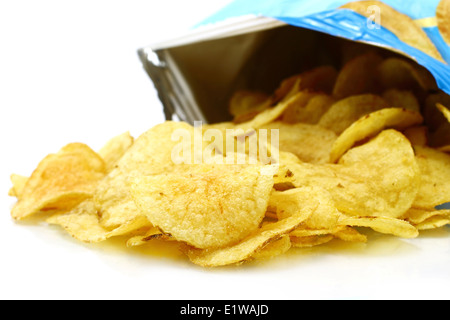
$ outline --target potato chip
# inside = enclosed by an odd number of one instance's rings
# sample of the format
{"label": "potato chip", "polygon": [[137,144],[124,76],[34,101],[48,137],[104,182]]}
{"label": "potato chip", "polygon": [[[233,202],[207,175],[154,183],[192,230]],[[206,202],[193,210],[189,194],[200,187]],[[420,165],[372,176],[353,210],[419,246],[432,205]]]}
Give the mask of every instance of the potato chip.
{"label": "potato chip", "polygon": [[333,95],[338,99],[343,99],[351,96],[372,93],[377,93],[376,84],[376,78],[374,77],[375,71],[378,65],[383,59],[370,51],[369,53],[359,56],[348,62],[341,70],[336,81],[333,91]]}
{"label": "potato chip", "polygon": [[334,235],[318,235],[314,236],[298,237],[290,236],[290,240],[292,247],[297,248],[308,248],[316,246],[322,245],[329,242],[334,239]]}
{"label": "potato chip", "polygon": [[448,0],[441,0],[437,8],[436,15],[438,23],[438,28],[443,38],[449,46],[450,44],[450,1]]}
{"label": "potato chip", "polygon": [[420,174],[411,145],[407,139],[400,133],[392,129],[384,131],[367,143],[349,150],[341,159],[338,164],[314,165],[305,163],[289,165],[289,169],[293,172],[293,183],[296,187],[316,185],[323,188],[330,192],[337,208],[340,212],[354,216],[384,216],[396,218],[402,216],[411,206],[419,190]]}
{"label": "potato chip", "polygon": [[446,218],[450,217],[450,210],[427,210],[417,209],[411,208],[402,218],[408,221],[412,224],[416,226],[421,224],[430,219],[438,216],[439,217],[446,217]]}
{"label": "potato chip", "polygon": [[323,115],[318,124],[323,127],[332,130],[338,135],[345,131],[349,126],[362,117],[368,114],[382,109],[389,108],[389,104],[383,99],[376,95],[369,94],[363,95],[353,96],[339,101],[331,106],[331,108]]}
{"label": "potato chip", "polygon": [[154,240],[163,240],[168,241],[174,239],[171,235],[163,233],[160,229],[155,227],[151,227],[144,235],[138,235],[131,238],[127,241],[127,247],[133,247],[145,245]]}
{"label": "potato chip", "polygon": [[[314,212],[298,229],[319,230],[325,229],[329,230],[334,228],[338,225],[337,223],[341,214],[337,209],[330,193],[325,190],[322,190],[319,207]],[[269,203],[269,207],[276,208],[276,211],[278,219],[285,219],[290,216],[294,215],[297,211],[301,210],[303,203],[307,202],[311,194],[306,194],[304,189],[298,188],[297,189],[293,189],[282,192],[272,192]]]}
{"label": "potato chip", "polygon": [[400,108],[420,112],[420,105],[418,100],[416,96],[410,91],[401,90],[395,89],[391,89],[384,92],[382,96],[385,101],[393,108]]}
{"label": "potato chip", "polygon": [[66,230],[71,236],[80,241],[88,243],[95,243],[104,241],[112,237],[130,234],[135,231],[144,228],[149,228],[151,225],[145,217],[141,216],[119,227],[114,230],[110,231],[102,227],[99,221],[99,217],[95,208],[95,204],[92,199],[88,199],[80,204],[68,213],[56,214],[47,219],[47,223],[60,226]]}
{"label": "potato chip", "polygon": [[91,198],[98,183],[105,175],[106,171],[104,161],[94,151],[84,144],[76,143],[67,145],[56,154],[52,154],[46,157],[38,166],[26,183],[23,189],[21,197],[18,202],[14,207],[11,214],[14,219],[21,220],[36,214],[42,211],[55,210],[69,210],[87,198]]}
{"label": "potato chip", "polygon": [[450,217],[448,216],[434,216],[417,225],[416,226],[416,227],[419,231],[436,229],[447,225],[450,224]]}
{"label": "potato chip", "polygon": [[186,252],[191,261],[196,264],[205,267],[216,267],[241,263],[251,259],[253,255],[271,243],[278,240],[284,236],[287,235],[309,217],[316,209],[319,204],[322,189],[318,188],[305,188],[303,191],[311,196],[307,202],[303,203],[301,210],[297,211],[291,216],[285,219],[280,220],[276,222],[266,224],[259,229],[254,233],[239,243],[232,246],[214,250],[204,250],[192,248],[187,248]]}
{"label": "potato chip", "polygon": [[278,240],[271,242],[270,242],[264,247],[256,251],[252,256],[253,259],[263,260],[271,259],[275,257],[283,254],[287,252],[291,247],[291,241],[289,236],[288,235],[284,235]]}
{"label": "potato chip", "polygon": [[439,103],[436,104],[438,105],[436,105],[438,109],[445,117],[448,121],[449,123],[450,121],[450,110],[446,108],[446,107]]}
{"label": "potato chip", "polygon": [[109,141],[107,143],[99,152],[99,154],[105,162],[107,171],[108,172],[112,171],[120,159],[125,153],[132,145],[135,139],[127,132],[115,137]]}
{"label": "potato chip", "polygon": [[321,118],[336,101],[335,99],[328,95],[323,93],[311,93],[310,99],[306,99],[301,103],[297,103],[290,106],[284,113],[282,119],[283,122],[292,124],[297,123],[317,124]]}
{"label": "potato chip", "polygon": [[425,69],[405,59],[393,57],[385,60],[379,64],[376,73],[379,83],[385,91],[390,89],[405,90],[411,90],[416,94],[424,94],[420,92],[423,91],[438,90],[434,77]]}
{"label": "potato chip", "polygon": [[286,98],[290,92],[291,94],[303,91],[313,91],[318,92],[331,93],[332,89],[334,86],[338,73],[334,67],[330,66],[323,66],[295,75],[283,81],[280,86],[275,92],[272,98],[272,102],[276,103]]}
{"label": "potato chip", "polygon": [[201,166],[205,171],[188,172],[184,174],[168,174],[143,177],[136,179],[132,187],[133,197],[138,207],[154,226],[158,227],[165,233],[169,233],[176,239],[201,249],[223,247],[238,242],[257,229],[264,217],[273,185],[273,177],[275,173],[271,167],[249,167],[237,172],[223,170],[222,166],[210,167]]}
{"label": "potato chip", "polygon": [[363,235],[353,228],[348,226],[343,226],[341,230],[338,226],[337,231],[333,232],[334,237],[347,242],[353,242],[366,243],[367,241],[367,236]]}
{"label": "potato chip", "polygon": [[329,151],[337,138],[336,134],[334,132],[316,125],[302,124],[287,124],[280,122],[275,122],[259,128],[268,130],[268,138],[271,142],[271,130],[278,130],[279,142],[279,150],[293,154],[298,157],[301,161],[311,163],[327,163],[329,160]]}
{"label": "potato chip", "polygon": [[383,130],[391,128],[402,130],[412,126],[421,124],[423,122],[423,118],[419,112],[395,108],[391,108],[389,109],[384,109],[374,112],[363,117],[354,123],[339,136],[333,145],[330,154],[330,162],[334,163],[338,161],[340,157],[357,143],[366,139],[371,138],[378,134]]}
{"label": "potato chip", "polygon": [[411,143],[413,145],[424,146],[428,145],[428,128],[425,126],[413,126],[403,131],[403,133]]}
{"label": "potato chip", "polygon": [[439,52],[436,48],[423,29],[408,16],[397,11],[388,5],[380,1],[358,1],[354,2],[350,2],[340,8],[349,9],[369,18],[373,14],[369,7],[375,6],[379,7],[381,16],[380,19],[381,25],[393,33],[402,41],[426,53],[432,57],[441,61],[443,60]]}
{"label": "potato chip", "polygon": [[234,127],[236,129],[241,129],[245,131],[253,130],[258,129],[265,125],[270,123],[278,119],[287,109],[293,105],[302,104],[305,99],[309,100],[311,94],[307,92],[300,92],[295,94],[291,97],[289,96],[284,100],[277,105],[258,114],[255,118],[248,122],[239,124]]}
{"label": "potato chip", "polygon": [[438,109],[437,106],[439,104],[446,106],[450,105],[450,96],[441,91],[437,93],[431,94],[426,98],[423,113],[427,124],[431,131],[435,131],[443,125],[448,125],[448,122],[443,113],[443,112]]}
{"label": "potato chip", "polygon": [[15,197],[18,199],[22,198],[23,191],[29,178],[24,176],[13,174],[9,177],[13,185],[8,194],[10,196]]}
{"label": "potato chip", "polygon": [[418,236],[418,230],[412,225],[406,221],[399,219],[392,218],[388,217],[343,217],[340,221],[342,225],[352,226],[357,227],[367,227],[372,229],[377,232],[385,234],[390,234],[398,237],[405,238],[414,238]]}
{"label": "potato chip", "polygon": [[[192,139],[194,130],[193,127],[185,123],[170,122],[166,122],[156,126],[140,136],[117,163],[117,168],[113,169],[99,185],[94,196],[96,207],[99,213],[103,227],[110,230],[114,229],[132,220],[141,215],[131,196],[130,190],[131,182],[135,177],[170,172],[175,166],[172,157],[173,150],[180,144],[180,140],[173,141],[171,136],[175,133],[180,132],[180,139],[186,134],[192,134],[187,138]],[[192,153],[189,158],[191,159]]]}
{"label": "potato chip", "polygon": [[421,182],[418,194],[412,206],[417,209],[432,210],[437,206],[450,202],[450,155],[427,147],[414,146],[416,157],[421,173]]}

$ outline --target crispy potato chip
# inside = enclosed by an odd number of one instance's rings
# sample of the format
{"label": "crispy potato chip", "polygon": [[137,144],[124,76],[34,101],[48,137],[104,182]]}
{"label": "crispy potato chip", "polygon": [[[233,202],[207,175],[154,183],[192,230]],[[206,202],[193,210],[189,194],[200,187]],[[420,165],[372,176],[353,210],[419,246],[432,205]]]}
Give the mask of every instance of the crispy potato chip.
{"label": "crispy potato chip", "polygon": [[320,235],[301,237],[296,237],[292,236],[291,235],[290,240],[292,247],[297,248],[308,248],[321,245],[329,242],[334,239],[333,235],[327,234],[329,235]]}
{"label": "crispy potato chip", "polygon": [[444,217],[449,218],[450,216],[450,210],[430,210],[432,211],[427,210],[417,209],[412,208],[404,215],[403,219],[408,221],[412,224],[416,226],[421,224],[430,219],[438,216],[440,217]]}
{"label": "crispy potato chip", "polygon": [[284,236],[283,236],[278,240],[269,243],[264,247],[256,251],[252,256],[253,259],[263,260],[271,259],[275,257],[283,254],[287,252],[291,248],[291,244],[290,237],[286,235]]}
{"label": "crispy potato chip", "polygon": [[349,242],[353,242],[366,243],[367,241],[367,236],[363,235],[353,228],[349,227],[350,226],[346,226],[342,228],[344,229],[337,228],[338,231],[334,232],[333,235],[337,238],[343,241]]}
{"label": "crispy potato chip", "polygon": [[108,172],[112,171],[119,160],[132,145],[135,139],[127,132],[115,137],[109,141],[107,143],[99,152],[99,154],[105,162],[107,171]]}
{"label": "crispy potato chip", "polygon": [[430,218],[421,223],[419,223],[416,227],[419,231],[436,229],[447,225],[450,224],[450,217],[448,216],[434,216]]}
{"label": "crispy potato chip", "polygon": [[391,89],[384,92],[382,96],[385,101],[393,108],[400,108],[420,112],[420,105],[418,100],[414,94],[410,91],[401,90],[395,89]]}
{"label": "crispy potato chip", "polygon": [[127,241],[127,247],[133,247],[145,245],[154,240],[163,240],[168,241],[174,239],[171,235],[163,233],[160,229],[155,227],[151,227],[144,235],[138,235],[131,238]]}
{"label": "crispy potato chip", "polygon": [[88,199],[80,204],[74,209],[67,213],[53,215],[47,219],[47,223],[54,225],[58,225],[65,229],[71,236],[80,241],[88,243],[95,243],[104,241],[112,237],[130,234],[135,231],[144,228],[148,228],[151,226],[149,222],[145,217],[141,216],[111,231],[106,229],[101,226],[95,205],[93,199]]}
{"label": "crispy potato chip", "polygon": [[422,94],[421,91],[438,90],[437,85],[433,76],[424,68],[405,59],[393,57],[386,59],[378,65],[376,72],[379,84],[386,90],[392,89],[403,90],[411,90],[416,94]]}
{"label": "crispy potato chip", "polygon": [[[322,190],[319,207],[315,211],[298,229],[318,230],[325,229],[329,230],[334,228],[338,225],[337,223],[341,214],[337,209],[330,193],[325,190]],[[301,210],[303,203],[307,202],[310,195],[305,193],[305,189],[297,188],[298,189],[293,189],[282,192],[272,192],[269,203],[269,207],[276,209],[277,217],[280,219],[285,219],[290,216],[294,215],[297,211]]]}
{"label": "crispy potato chip", "polygon": [[289,93],[297,93],[301,91],[313,91],[318,92],[331,93],[332,89],[334,86],[338,73],[334,67],[330,66],[323,66],[295,75],[283,81],[275,92],[272,98],[272,102],[276,103],[286,98]]}
{"label": "crispy potato chip", "polygon": [[428,143],[428,128],[425,126],[416,126],[408,128],[402,132],[406,136],[413,146],[415,145],[422,146],[426,146]]}
{"label": "crispy potato chip", "polygon": [[[172,152],[180,143],[179,139],[184,137],[184,135],[189,134],[193,137],[194,128],[186,123],[170,122],[166,122],[156,126],[140,136],[117,163],[117,168],[110,172],[104,180],[99,184],[94,197],[97,209],[99,213],[103,227],[110,230],[114,229],[133,220],[137,217],[141,215],[140,211],[136,206],[131,196],[130,189],[131,183],[134,177],[158,174],[171,171],[175,166],[172,157]],[[181,133],[174,142],[171,135],[178,133]]]}
{"label": "crispy potato chip", "polygon": [[449,123],[450,121],[450,110],[446,108],[446,107],[439,103],[436,105],[438,109],[445,117],[448,121]]}
{"label": "crispy potato chip", "polygon": [[366,139],[374,137],[383,130],[391,128],[402,130],[412,126],[421,124],[423,122],[423,118],[419,112],[395,108],[388,109],[384,109],[374,112],[363,117],[354,123],[339,136],[333,145],[330,154],[330,162],[334,163],[338,161],[340,157],[357,143]]}
{"label": "crispy potato chip", "polygon": [[382,60],[382,58],[371,52],[354,58],[345,65],[340,72],[333,90],[333,95],[338,99],[343,99],[351,96],[372,93],[377,93],[378,91],[376,87],[376,78],[374,77],[375,71],[378,65]]}
{"label": "crispy potato chip", "polygon": [[443,38],[450,47],[450,1],[448,0],[441,0],[437,8],[436,15],[438,23],[438,28]]}
{"label": "crispy potato chip", "polygon": [[305,99],[304,103],[299,103],[291,105],[284,113],[282,119],[283,122],[292,124],[297,123],[317,124],[321,118],[336,101],[335,99],[328,95],[323,93],[311,93],[310,99]]}
{"label": "crispy potato chip", "polygon": [[403,215],[411,206],[419,190],[420,174],[411,145],[407,139],[400,133],[392,129],[383,131],[375,138],[363,145],[349,150],[341,159],[338,164],[314,165],[305,163],[289,165],[289,169],[293,172],[293,184],[297,187],[314,185],[322,187],[330,192],[337,208],[340,212],[354,216],[383,216],[397,218]]}
{"label": "crispy potato chip", "polygon": [[376,95],[368,94],[366,95],[362,95],[354,96],[341,100],[333,105],[321,118],[318,124],[321,126],[333,131],[338,135],[345,131],[349,126],[362,117],[370,113],[383,109],[389,108],[389,104],[383,99]]}
{"label": "crispy potato chip", "polygon": [[278,130],[279,140],[279,150],[293,154],[299,159],[304,162],[313,163],[327,163],[329,160],[329,151],[337,138],[336,134],[334,132],[316,125],[302,124],[287,124],[280,122],[275,122],[259,128],[268,130],[268,138],[271,139],[271,134],[272,130]]}
{"label": "crispy potato chip", "polygon": [[344,217],[339,221],[343,225],[358,227],[367,227],[372,229],[377,232],[385,234],[390,234],[398,237],[405,238],[414,238],[418,236],[418,230],[412,225],[406,221],[398,219],[386,217]]}
{"label": "crispy potato chip", "polygon": [[381,25],[393,33],[402,41],[413,47],[414,47],[426,53],[432,57],[441,61],[443,60],[439,52],[436,48],[423,29],[408,16],[397,11],[388,5],[380,1],[357,1],[355,2],[351,2],[341,7],[342,8],[352,10],[366,17],[370,17],[373,13],[370,7],[375,6],[379,7],[381,16],[380,19]]}
{"label": "crispy potato chip", "polygon": [[192,262],[203,267],[216,267],[241,263],[252,258],[253,255],[274,241],[278,240],[289,233],[296,228],[314,212],[319,204],[322,189],[318,188],[305,188],[303,191],[311,196],[307,202],[303,203],[301,210],[297,211],[291,216],[285,219],[280,220],[276,222],[266,224],[259,229],[254,233],[239,243],[233,246],[214,250],[203,250],[192,248],[188,248],[186,253]]}
{"label": "crispy potato chip", "polygon": [[11,214],[14,219],[20,220],[36,214],[42,211],[55,210],[68,210],[74,207],[79,203],[92,196],[98,183],[105,175],[106,171],[104,161],[93,151],[88,146],[78,143],[68,144],[57,153],[47,156],[38,166],[26,183],[23,189],[22,194],[18,202],[14,207]]}
{"label": "crispy potato chip", "polygon": [[448,122],[444,115],[442,111],[437,108],[438,103],[444,106],[450,105],[450,96],[445,93],[441,91],[437,93],[431,94],[426,98],[423,113],[427,124],[431,131],[435,131],[443,125],[448,125]]}
{"label": "crispy potato chip", "polygon": [[427,147],[414,146],[416,157],[421,173],[421,182],[419,191],[417,197],[412,206],[417,209],[432,210],[437,206],[450,202],[450,155]]}
{"label": "crispy potato chip", "polygon": [[241,129],[245,131],[253,130],[258,129],[265,125],[270,123],[278,119],[287,109],[293,105],[300,104],[305,100],[310,98],[311,94],[307,92],[299,92],[291,97],[289,96],[282,101],[274,107],[266,110],[258,114],[255,118],[248,122],[239,124],[234,127],[236,129]]}
{"label": "crispy potato chip", "polygon": [[23,191],[29,178],[24,176],[13,174],[9,177],[13,185],[8,194],[10,196],[15,197],[18,199],[22,198]]}
{"label": "crispy potato chip", "polygon": [[144,177],[136,179],[132,187],[132,195],[138,207],[154,226],[159,227],[163,232],[171,234],[174,238],[201,249],[223,247],[238,242],[257,229],[264,217],[273,185],[273,177],[276,172],[273,167],[249,167],[236,172],[223,170],[223,166],[209,167],[200,166],[205,168],[205,172],[195,171],[184,174],[169,174]]}

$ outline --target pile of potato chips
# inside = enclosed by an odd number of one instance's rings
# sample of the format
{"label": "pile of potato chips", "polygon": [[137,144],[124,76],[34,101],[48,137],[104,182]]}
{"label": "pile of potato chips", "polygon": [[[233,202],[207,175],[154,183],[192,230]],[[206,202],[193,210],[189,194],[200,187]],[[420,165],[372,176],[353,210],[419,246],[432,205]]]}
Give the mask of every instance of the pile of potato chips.
{"label": "pile of potato chips", "polygon": [[[192,262],[203,267],[215,267],[274,257],[294,248],[312,247],[332,241],[367,242],[364,231],[368,228],[380,233],[406,238],[416,238],[421,230],[438,228],[450,223],[450,210],[439,210],[439,206],[450,202],[450,110],[450,97],[439,90],[428,72],[410,61],[396,56],[382,56],[375,49],[347,60],[339,71],[334,66],[322,66],[286,79],[273,94],[246,90],[235,93],[230,103],[230,111],[235,121],[203,126],[201,131],[237,129],[258,134],[258,129],[279,130],[279,160],[277,164],[260,162],[256,164],[175,164],[172,157],[178,143],[171,138],[178,129],[194,134],[199,129],[182,122],[167,122],[156,126],[135,140],[127,133],[114,138],[98,152],[81,143],[70,144],[43,159],[30,177],[11,176],[13,187],[9,194],[19,199],[12,211],[13,219],[20,220],[35,217],[61,227],[79,241],[94,243],[120,236],[126,238],[129,247],[146,245],[151,251],[153,242],[176,242]],[[215,158],[230,156],[225,147],[216,145]]]}

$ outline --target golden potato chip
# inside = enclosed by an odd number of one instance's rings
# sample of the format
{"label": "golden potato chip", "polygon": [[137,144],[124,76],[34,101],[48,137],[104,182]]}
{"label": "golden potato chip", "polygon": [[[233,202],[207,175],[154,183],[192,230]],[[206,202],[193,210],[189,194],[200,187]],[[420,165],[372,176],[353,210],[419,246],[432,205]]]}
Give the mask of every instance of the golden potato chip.
{"label": "golden potato chip", "polygon": [[[103,227],[110,230],[114,229],[133,220],[141,214],[134,202],[130,192],[131,181],[136,177],[170,172],[175,166],[172,157],[172,153],[176,146],[180,145],[180,140],[186,134],[191,133],[190,140],[193,136],[194,128],[186,123],[170,122],[166,122],[151,129],[139,137],[118,162],[116,168],[111,171],[103,181],[99,184],[94,197],[97,209],[99,213]],[[181,133],[176,142],[172,140],[172,135],[177,132]],[[192,162],[192,154],[188,157]]]}
{"label": "golden potato chip", "polygon": [[253,130],[258,129],[265,125],[270,123],[278,119],[290,106],[298,104],[307,99],[312,95],[307,92],[299,92],[292,96],[287,97],[277,105],[260,113],[254,118],[251,121],[239,124],[234,127],[236,129],[241,129],[245,131]]}
{"label": "golden potato chip", "polygon": [[[319,230],[325,229],[328,230],[335,228],[338,224],[337,223],[341,214],[337,209],[330,193],[323,189],[320,199],[320,204],[314,212],[298,229]],[[297,188],[298,189],[293,189],[282,192],[272,192],[269,203],[269,207],[276,209],[278,219],[285,219],[290,216],[294,215],[297,211],[301,210],[303,203],[307,203],[309,198],[313,195],[309,194],[305,194],[305,189]]]}
{"label": "golden potato chip", "polygon": [[425,126],[416,126],[408,128],[402,132],[406,136],[413,146],[415,145],[422,146],[426,146],[428,143],[428,128]]}
{"label": "golden potato chip", "polygon": [[450,110],[446,108],[446,107],[439,103],[436,105],[438,109],[445,117],[448,121],[449,123],[450,121]]}
{"label": "golden potato chip", "polygon": [[334,235],[327,235],[320,235],[301,237],[296,237],[292,236],[291,235],[290,240],[292,247],[297,248],[308,248],[321,245],[329,242],[334,239]]}
{"label": "golden potato chip", "polygon": [[183,174],[166,174],[137,178],[132,187],[132,195],[138,207],[154,226],[158,227],[165,233],[169,233],[176,239],[201,249],[223,247],[238,242],[257,229],[264,217],[273,185],[273,177],[276,172],[273,167],[248,167],[236,172],[226,171],[220,166],[205,167],[205,172],[196,171]]}
{"label": "golden potato chip", "polygon": [[411,90],[416,94],[422,94],[421,91],[438,90],[437,85],[433,76],[424,68],[405,59],[393,57],[383,60],[378,66],[376,72],[376,76],[380,85],[385,89]]}
{"label": "golden potato chip", "polygon": [[323,93],[311,93],[311,96],[300,103],[294,104],[287,108],[282,117],[282,122],[293,124],[298,123],[317,124],[320,120],[323,115],[336,101],[335,99],[328,95]]}
{"label": "golden potato chip", "polygon": [[313,163],[327,163],[329,160],[329,154],[331,147],[337,138],[336,134],[334,132],[316,125],[302,124],[287,124],[280,122],[274,122],[259,128],[268,130],[268,138],[271,139],[271,130],[278,130],[279,142],[279,150],[293,154],[299,159],[304,162]]}
{"label": "golden potato chip", "polygon": [[284,80],[274,94],[271,102],[276,103],[286,98],[289,94],[293,94],[302,91],[313,91],[318,92],[331,93],[332,89],[334,86],[338,73],[334,67],[330,66],[323,66],[295,75]]}
{"label": "golden potato chip", "polygon": [[430,219],[437,216],[449,218],[450,216],[450,210],[428,210],[416,209],[412,208],[401,218],[408,221],[412,224],[416,226],[421,224]]}
{"label": "golden potato chip", "polygon": [[340,160],[338,164],[314,165],[305,163],[301,164],[290,164],[289,168],[293,174],[293,183],[296,187],[307,186],[320,186],[330,192],[337,208],[340,212],[354,216],[383,216],[397,218],[403,215],[411,206],[419,190],[420,178],[420,172],[410,142],[400,133],[392,129],[384,131],[367,143],[349,150]]}
{"label": "golden potato chip", "polygon": [[150,241],[155,240],[172,240],[173,238],[171,235],[163,233],[160,229],[155,227],[151,227],[144,235],[138,235],[131,238],[127,241],[127,247],[132,247],[141,246],[149,243]]}
{"label": "golden potato chip", "polygon": [[351,2],[341,7],[342,8],[352,10],[362,15],[371,18],[369,17],[373,14],[369,7],[376,6],[380,8],[379,14],[381,14],[380,21],[381,25],[393,33],[402,41],[413,47],[414,47],[424,52],[434,58],[443,61],[443,60],[439,52],[436,48],[423,29],[408,16],[397,11],[388,5],[380,1],[357,1],[355,2]]}
{"label": "golden potato chip", "polygon": [[441,0],[437,8],[436,15],[438,23],[438,28],[443,38],[450,47],[450,1],[448,0]]}
{"label": "golden potato chip", "polygon": [[416,227],[419,231],[435,229],[440,228],[449,224],[450,224],[450,217],[448,216],[434,216],[430,218],[417,225]]}
{"label": "golden potato chip", "polygon": [[414,146],[416,157],[421,173],[421,180],[419,192],[412,206],[417,209],[432,210],[437,206],[450,202],[450,155],[427,147]]}
{"label": "golden potato chip", "polygon": [[100,157],[86,145],[78,143],[68,144],[56,154],[52,154],[46,157],[38,166],[26,183],[22,191],[22,195],[17,203],[12,210],[12,218],[19,220],[32,216],[42,211],[55,210],[69,210],[87,198],[91,198],[98,183],[105,175],[106,171],[104,162]]}
{"label": "golden potato chip", "polygon": [[106,229],[101,226],[95,205],[93,199],[88,199],[80,204],[68,213],[56,214],[47,219],[47,223],[60,226],[68,232],[71,236],[80,241],[88,243],[95,243],[104,241],[112,237],[124,235],[127,235],[137,230],[150,227],[151,225],[145,217],[141,216],[111,231]]}
{"label": "golden potato chip", "polygon": [[107,171],[108,172],[112,171],[119,160],[132,145],[135,139],[127,132],[115,137],[109,141],[107,143],[99,152],[99,154],[105,162]]}
{"label": "golden potato chip", "polygon": [[428,95],[425,102],[423,113],[427,124],[431,131],[437,130],[440,126],[444,125],[448,125],[448,122],[444,115],[442,111],[437,108],[438,103],[444,106],[450,105],[450,96],[445,93],[441,91],[441,92],[436,93]]}
{"label": "golden potato chip", "polygon": [[355,122],[339,136],[333,145],[330,154],[330,162],[334,163],[338,161],[342,155],[350,149],[357,143],[366,139],[371,138],[378,134],[383,130],[391,128],[402,130],[412,126],[421,124],[423,122],[423,118],[419,112],[395,108],[391,108],[389,109],[383,109],[367,115]]}
{"label": "golden potato chip", "polygon": [[256,251],[252,256],[253,259],[263,260],[271,259],[275,257],[283,254],[287,252],[291,247],[291,243],[290,238],[288,235],[284,235],[286,236],[283,236],[278,240],[271,242],[270,242],[264,247]]}
{"label": "golden potato chip", "polygon": [[376,95],[369,94],[363,95],[353,96],[339,101],[331,106],[331,108],[323,115],[318,124],[323,127],[332,130],[338,135],[345,131],[349,126],[362,117],[370,113],[383,109],[389,108],[389,104],[383,99]]}
{"label": "golden potato chip", "polygon": [[400,108],[420,112],[420,105],[418,100],[416,96],[410,91],[401,90],[395,89],[391,89],[384,92],[382,96],[385,101],[389,104],[391,108]]}
{"label": "golden potato chip", "polygon": [[22,198],[23,191],[29,178],[24,176],[13,174],[9,177],[13,185],[8,194],[10,196],[15,197],[18,199]]}
{"label": "golden potato chip", "polygon": [[376,82],[376,78],[374,77],[375,71],[380,62],[381,64],[382,58],[371,52],[359,56],[346,63],[339,74],[332,94],[338,99],[343,99],[351,96],[372,93],[377,93]]}
{"label": "golden potato chip", "polygon": [[204,250],[192,248],[188,248],[186,253],[192,262],[203,267],[216,267],[241,263],[251,259],[253,255],[274,241],[278,240],[283,236],[287,235],[309,217],[316,209],[319,204],[322,189],[318,188],[305,188],[304,192],[311,196],[307,202],[303,203],[301,210],[295,212],[294,215],[276,222],[270,223],[264,225],[254,233],[239,243],[232,246],[214,250]]}
{"label": "golden potato chip", "polygon": [[398,237],[405,238],[414,238],[418,236],[418,230],[412,225],[406,221],[399,219],[392,218],[388,217],[344,217],[339,221],[343,225],[358,227],[367,227],[372,229],[377,232],[385,234],[390,234]]}
{"label": "golden potato chip", "polygon": [[366,243],[367,241],[367,236],[363,235],[353,228],[348,226],[344,226],[341,230],[341,228],[337,228],[337,231],[333,232],[334,237],[347,242],[353,242]]}

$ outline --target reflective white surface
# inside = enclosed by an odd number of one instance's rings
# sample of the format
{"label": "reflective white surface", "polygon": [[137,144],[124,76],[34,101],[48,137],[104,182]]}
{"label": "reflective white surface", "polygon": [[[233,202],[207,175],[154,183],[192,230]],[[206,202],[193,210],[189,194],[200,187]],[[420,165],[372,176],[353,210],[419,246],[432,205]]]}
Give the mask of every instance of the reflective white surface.
{"label": "reflective white surface", "polygon": [[149,79],[142,69],[136,54],[138,48],[173,37],[228,2],[224,0],[158,1],[151,0],[129,1],[79,1],[75,2],[18,0],[0,2],[0,127],[2,138],[0,181],[1,206],[0,225],[0,299],[7,299],[324,299],[450,299],[450,227],[423,233],[419,239],[406,240],[370,233],[368,245],[337,242],[313,249],[296,250],[274,260],[237,267],[205,270],[192,265],[175,250],[158,248],[125,249],[121,239],[98,245],[87,245],[75,241],[58,228],[24,223],[14,223],[8,213],[15,200],[6,196],[10,186],[9,175],[13,173],[29,175],[45,154],[57,151],[68,142],[84,142],[97,150],[112,136],[130,130],[135,137],[163,120],[160,103]]}

